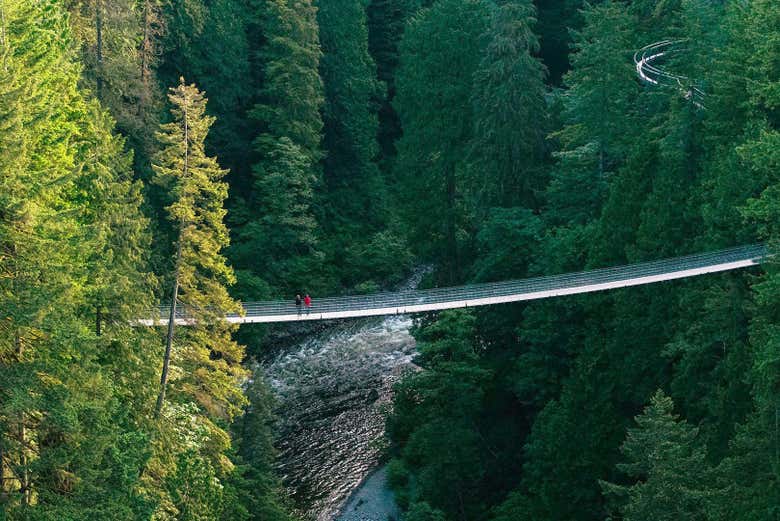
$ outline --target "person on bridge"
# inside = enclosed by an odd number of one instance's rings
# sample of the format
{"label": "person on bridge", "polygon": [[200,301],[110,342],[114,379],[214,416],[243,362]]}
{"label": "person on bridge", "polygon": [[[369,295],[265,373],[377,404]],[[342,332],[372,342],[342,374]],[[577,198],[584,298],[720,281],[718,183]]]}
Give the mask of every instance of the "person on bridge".
{"label": "person on bridge", "polygon": [[301,306],[302,304],[302,299],[300,294],[296,294],[295,300],[295,304],[297,309],[297,315],[300,316],[302,312]]}
{"label": "person on bridge", "polygon": [[310,312],[312,303],[312,300],[309,294],[306,294],[304,298],[304,305],[306,309],[306,312],[307,316]]}

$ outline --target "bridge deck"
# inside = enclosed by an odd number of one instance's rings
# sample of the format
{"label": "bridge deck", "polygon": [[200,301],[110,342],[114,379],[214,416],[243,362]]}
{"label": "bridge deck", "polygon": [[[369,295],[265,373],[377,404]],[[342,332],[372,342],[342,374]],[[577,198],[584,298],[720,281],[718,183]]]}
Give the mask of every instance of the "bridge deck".
{"label": "bridge deck", "polygon": [[[310,312],[299,315],[293,301],[246,302],[243,315],[229,315],[225,318],[232,323],[262,323],[319,320],[401,314],[480,306],[577,294],[647,284],[743,268],[760,264],[767,256],[766,246],[758,244],[701,254],[603,269],[510,281],[423,290],[415,290],[367,295],[315,299]],[[168,307],[160,307],[159,318],[138,321],[143,325],[167,325]],[[186,309],[178,308],[177,324],[187,325],[190,321]]]}

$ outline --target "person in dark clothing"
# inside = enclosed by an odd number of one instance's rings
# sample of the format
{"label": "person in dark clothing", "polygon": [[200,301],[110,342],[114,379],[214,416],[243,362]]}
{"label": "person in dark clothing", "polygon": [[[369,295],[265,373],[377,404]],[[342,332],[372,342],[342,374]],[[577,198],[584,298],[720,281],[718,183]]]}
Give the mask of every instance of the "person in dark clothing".
{"label": "person in dark clothing", "polygon": [[304,305],[306,309],[306,314],[308,315],[309,314],[311,309],[312,301],[311,297],[307,294],[306,294],[304,298]]}
{"label": "person in dark clothing", "polygon": [[298,316],[300,316],[302,311],[301,312],[302,299],[300,294],[296,294],[295,301],[296,309],[297,307],[297,312]]}

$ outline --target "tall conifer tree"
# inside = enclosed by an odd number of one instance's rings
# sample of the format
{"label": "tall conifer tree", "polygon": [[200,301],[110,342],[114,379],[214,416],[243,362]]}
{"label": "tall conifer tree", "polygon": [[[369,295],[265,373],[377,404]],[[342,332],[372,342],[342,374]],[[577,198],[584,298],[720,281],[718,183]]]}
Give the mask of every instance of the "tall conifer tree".
{"label": "tall conifer tree", "polygon": [[673,414],[673,401],[659,390],[652,398],[642,415],[636,417],[637,427],[629,429],[627,437],[620,449],[627,462],[618,464],[618,468],[636,482],[630,485],[601,482],[602,487],[606,495],[615,501],[614,509],[628,520],[652,519],[657,521],[684,519],[694,521],[707,519],[706,506],[711,475],[703,448],[697,442],[698,429],[690,426]]}
{"label": "tall conifer tree", "polygon": [[324,84],[325,99],[324,110],[324,145],[327,152],[324,175],[328,191],[329,225],[345,233],[345,225],[371,232],[380,227],[384,218],[384,185],[375,162],[379,151],[376,142],[378,123],[376,112],[372,110],[380,92],[380,85],[376,78],[376,66],[368,51],[368,36],[364,0],[351,0],[337,3],[323,3],[317,12],[323,51],[320,68]]}
{"label": "tall conifer tree", "polygon": [[420,245],[421,253],[441,261],[445,281],[455,282],[461,269],[459,241],[464,218],[461,183],[470,139],[474,128],[473,109],[471,103],[474,71],[478,68],[490,15],[486,4],[477,0],[444,0],[416,13],[406,28],[401,46],[400,64],[396,80],[398,91],[395,103],[405,133],[398,143],[399,154],[396,169],[399,180],[399,190],[415,196],[406,198],[405,212],[412,228],[412,243]]}
{"label": "tall conifer tree", "polygon": [[[234,226],[240,227],[230,255],[239,270],[238,293],[247,295],[269,285],[288,293],[318,286],[318,261],[322,257],[317,245],[319,235],[313,197],[315,188],[322,182],[320,162],[323,156],[320,149],[323,127],[321,112],[323,101],[323,85],[319,75],[320,47],[316,8],[311,0],[272,0],[263,4],[260,16],[265,38],[260,54],[264,63],[263,85],[251,116],[257,120],[260,132],[254,143],[260,161],[253,166],[253,188],[248,196],[237,204]],[[285,205],[274,201],[279,193],[284,193]]]}
{"label": "tall conifer tree", "polygon": [[162,125],[158,137],[162,147],[154,162],[155,181],[169,190],[172,201],[167,210],[176,230],[176,254],[174,258],[169,318],[174,319],[179,302],[194,320],[191,328],[181,332],[174,351],[175,320],[169,321],[160,392],[156,409],[158,414],[162,412],[166,396],[171,361],[177,367],[172,400],[176,401],[196,401],[211,417],[230,419],[238,413],[245,402],[239,386],[245,374],[241,366],[244,350],[231,339],[231,332],[236,328],[223,320],[225,314],[241,309],[228,295],[226,287],[234,282],[234,275],[220,251],[229,244],[227,229],[223,222],[226,212],[222,205],[227,196],[227,185],[221,180],[227,172],[220,168],[215,158],[205,155],[204,142],[214,118],[205,115],[206,100],[194,85],[185,85],[183,79],[179,86],[171,89],[169,96],[174,122]]}
{"label": "tall conifer tree", "polygon": [[[173,122],[161,125],[157,135],[161,148],[154,160],[155,181],[170,193],[170,203],[166,209],[175,231],[176,242],[170,282],[170,313],[155,416],[160,418],[154,456],[146,468],[146,483],[151,495],[161,501],[160,515],[191,516],[198,512],[207,517],[218,517],[225,507],[222,486],[235,470],[226,454],[231,446],[226,428],[246,403],[241,386],[247,374],[241,365],[245,350],[231,338],[236,327],[224,320],[226,314],[240,311],[240,306],[228,295],[227,286],[234,282],[234,275],[220,251],[229,244],[228,231],[223,222],[226,212],[223,206],[229,189],[223,181],[226,171],[220,168],[215,158],[206,155],[204,143],[214,118],[206,115],[206,99],[194,85],[186,85],[182,78],[180,84],[169,92]],[[176,330],[176,309],[184,311],[193,319],[189,327]]]}
{"label": "tall conifer tree", "polygon": [[511,0],[499,3],[493,9],[487,37],[489,41],[479,67],[475,74],[473,97],[475,116],[474,160],[474,190],[482,193],[478,198],[481,206],[499,205],[503,206],[518,205],[528,208],[539,208],[537,193],[544,187],[543,167],[546,120],[544,67],[535,56],[539,49],[538,37],[534,34],[535,10],[532,2],[527,0]]}
{"label": "tall conifer tree", "polygon": [[153,145],[153,138],[148,131],[156,124],[162,96],[155,77],[156,53],[155,46],[159,46],[160,21],[158,0],[74,0],[67,3],[73,35],[80,49],[81,62],[84,68],[81,84],[92,92],[111,113],[117,123],[118,129],[124,133],[135,150],[138,170],[146,168]]}

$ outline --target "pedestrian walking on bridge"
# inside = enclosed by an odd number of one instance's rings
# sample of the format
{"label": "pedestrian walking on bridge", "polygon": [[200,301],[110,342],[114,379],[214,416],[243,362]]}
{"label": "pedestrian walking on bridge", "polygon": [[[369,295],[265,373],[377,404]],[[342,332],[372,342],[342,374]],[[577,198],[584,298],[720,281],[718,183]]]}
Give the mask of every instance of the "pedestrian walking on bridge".
{"label": "pedestrian walking on bridge", "polygon": [[306,314],[309,315],[311,309],[312,301],[312,300],[309,294],[306,294],[304,298],[304,305],[306,309]]}
{"label": "pedestrian walking on bridge", "polygon": [[297,314],[299,317],[302,313],[302,309],[301,307],[302,303],[302,299],[300,294],[296,294],[295,300],[295,304],[297,309]]}

